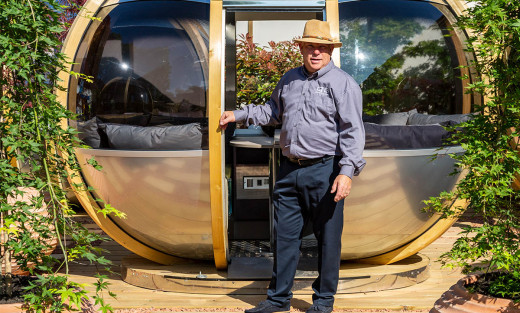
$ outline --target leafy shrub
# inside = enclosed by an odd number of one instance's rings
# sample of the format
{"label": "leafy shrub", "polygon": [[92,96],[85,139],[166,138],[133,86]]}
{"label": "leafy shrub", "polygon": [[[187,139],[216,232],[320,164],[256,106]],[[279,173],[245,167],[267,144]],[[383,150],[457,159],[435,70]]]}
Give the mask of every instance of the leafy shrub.
{"label": "leafy shrub", "polygon": [[290,41],[273,42],[269,42],[269,47],[261,47],[254,43],[252,37],[248,34],[244,35],[239,35],[239,39],[237,43],[237,59],[236,63],[237,91],[237,109],[242,105],[252,104],[264,104],[269,100],[270,96],[276,85],[285,72],[291,69],[302,65],[303,61],[299,51],[298,44]]}
{"label": "leafy shrub", "polygon": [[442,261],[446,266],[462,268],[464,272],[491,271],[499,271],[497,283],[491,284],[495,295],[507,295],[507,290],[513,290],[516,295],[519,289],[515,287],[520,276],[520,194],[517,187],[520,169],[520,157],[518,151],[520,116],[520,93],[517,85],[520,80],[520,2],[505,0],[469,0],[475,3],[459,21],[458,25],[470,34],[468,41],[468,51],[474,53],[475,59],[471,65],[483,79],[468,85],[468,91],[483,97],[484,101],[474,104],[475,111],[480,113],[463,125],[465,130],[453,137],[454,143],[460,144],[465,150],[464,154],[452,156],[461,170],[467,173],[454,192],[443,194],[426,202],[429,208],[449,215],[459,214],[462,208],[449,206],[457,198],[466,200],[474,213],[483,221],[483,225],[467,226],[450,251],[442,256]]}
{"label": "leafy shrub", "polygon": [[514,275],[518,275],[514,273],[509,273],[493,272],[481,276],[477,282],[466,286],[469,291],[501,298],[511,299],[516,301],[520,301],[520,277]]}

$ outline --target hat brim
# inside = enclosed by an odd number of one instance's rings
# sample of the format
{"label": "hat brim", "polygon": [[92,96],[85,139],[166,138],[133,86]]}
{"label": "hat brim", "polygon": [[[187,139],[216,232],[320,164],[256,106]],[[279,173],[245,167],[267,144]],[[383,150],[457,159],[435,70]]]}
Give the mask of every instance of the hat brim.
{"label": "hat brim", "polygon": [[315,38],[297,38],[299,39],[294,39],[295,42],[302,43],[309,42],[314,43],[318,43],[323,44],[332,45],[336,48],[343,46],[341,42],[333,42],[326,40]]}

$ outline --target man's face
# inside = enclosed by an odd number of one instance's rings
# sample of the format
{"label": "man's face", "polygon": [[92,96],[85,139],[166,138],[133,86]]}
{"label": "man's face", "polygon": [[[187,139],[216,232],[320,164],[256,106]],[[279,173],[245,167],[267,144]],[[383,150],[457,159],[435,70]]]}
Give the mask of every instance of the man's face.
{"label": "man's face", "polygon": [[324,67],[330,62],[332,52],[335,46],[327,44],[311,43],[299,43],[300,50],[303,56],[303,60],[305,68],[308,72],[313,73],[319,70]]}

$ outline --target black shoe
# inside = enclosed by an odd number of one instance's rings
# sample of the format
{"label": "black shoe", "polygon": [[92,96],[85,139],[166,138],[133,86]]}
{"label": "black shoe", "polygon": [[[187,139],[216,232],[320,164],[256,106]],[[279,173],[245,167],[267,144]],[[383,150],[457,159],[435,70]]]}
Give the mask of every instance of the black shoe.
{"label": "black shoe", "polygon": [[289,312],[290,310],[290,304],[285,305],[281,307],[279,306],[273,305],[273,304],[266,300],[261,302],[255,307],[250,309],[245,310],[245,313],[263,313],[284,312]]}
{"label": "black shoe", "polygon": [[308,313],[330,313],[333,311],[333,307],[331,306],[313,305],[305,312]]}

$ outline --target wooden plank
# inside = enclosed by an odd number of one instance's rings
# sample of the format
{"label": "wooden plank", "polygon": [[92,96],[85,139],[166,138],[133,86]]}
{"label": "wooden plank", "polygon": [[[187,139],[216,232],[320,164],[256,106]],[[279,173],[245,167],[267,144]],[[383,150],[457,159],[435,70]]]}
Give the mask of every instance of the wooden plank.
{"label": "wooden plank", "polygon": [[[441,28],[448,30],[451,36],[452,41],[459,66],[468,66],[467,60],[472,58],[472,55],[466,52],[466,44],[460,40],[465,38],[466,34],[460,29],[454,27],[454,25],[457,21],[457,17],[452,14],[454,9],[459,16],[466,5],[461,2],[448,7],[444,4],[431,4],[443,13],[447,21],[446,25],[442,24]],[[456,96],[462,98],[462,113],[465,114],[471,113],[471,102],[473,95],[465,92],[468,85],[471,82],[469,78],[461,80],[462,90],[456,92]],[[470,76],[469,68],[465,67],[460,69],[460,76]],[[459,94],[460,91],[463,94]]]}
{"label": "wooden plank", "polygon": [[[265,294],[269,283],[270,276],[257,279],[250,278],[252,264],[248,262],[248,268],[241,268],[247,273],[240,277],[228,275],[227,271],[217,271],[211,263],[207,262],[187,260],[183,263],[172,266],[159,265],[136,255],[131,255],[122,260],[122,280],[139,287],[164,291],[206,294]],[[397,263],[390,265],[369,265],[350,262],[343,262],[339,274],[338,294],[367,292],[408,287],[424,281],[430,276],[429,271],[430,259],[420,254]],[[313,294],[311,285],[317,275],[316,271],[299,271],[296,275],[293,288],[293,294]],[[198,274],[204,274],[204,278],[200,279]],[[237,258],[233,262],[240,262]]]}
{"label": "wooden plank", "polygon": [[[457,16],[462,15],[462,14],[467,7],[467,5],[465,1],[455,0],[446,0],[449,6]],[[445,3],[440,3],[443,4]]]}
{"label": "wooden plank", "polygon": [[[463,276],[459,271],[441,269],[439,262],[435,262],[434,256],[447,251],[456,239],[462,225],[468,223],[460,220],[454,225],[446,233],[420,252],[431,258],[430,278],[419,284],[406,288],[376,292],[349,294],[340,294],[336,295],[335,310],[405,311],[416,310],[428,311],[440,295]],[[265,299],[265,295],[216,295],[194,294],[175,292],[162,292],[136,287],[126,283],[117,277],[112,277],[108,280],[111,290],[119,295],[117,300],[107,298],[108,302],[116,309],[131,308],[173,308],[177,310],[210,310],[219,309],[219,311],[227,309],[238,311],[248,308]],[[82,266],[73,266],[71,270],[72,279],[77,282],[92,284],[95,280],[93,266],[88,266],[89,270],[84,272],[77,272]],[[293,310],[306,310],[312,302],[311,295],[296,295],[292,301]],[[99,246],[109,249],[116,248],[113,242],[106,242]],[[112,255],[108,253],[107,258],[112,259]],[[88,288],[93,291],[93,285]],[[114,271],[119,267],[115,266]]]}
{"label": "wooden plank", "polygon": [[[331,36],[335,39],[339,40],[340,36],[339,35],[339,6],[338,1],[330,0],[326,0],[326,18],[330,26]],[[336,66],[340,67],[340,48],[336,48],[333,52],[332,59]]]}
{"label": "wooden plank", "polygon": [[222,39],[223,33],[223,29],[222,25],[223,21],[222,0],[212,0],[210,3],[210,42],[209,61],[208,102],[209,112],[208,116],[209,122],[209,153],[210,175],[210,193],[212,224],[212,233],[214,257],[215,265],[217,269],[227,269],[228,238],[227,240],[227,220],[224,208],[224,203],[223,199],[224,193],[223,187],[224,171],[222,153],[223,155],[223,138],[221,130],[219,126],[219,119],[222,113],[222,76],[223,44]]}

